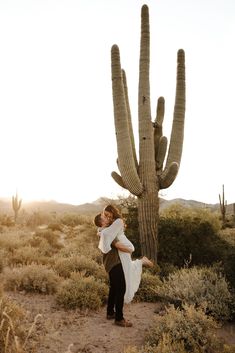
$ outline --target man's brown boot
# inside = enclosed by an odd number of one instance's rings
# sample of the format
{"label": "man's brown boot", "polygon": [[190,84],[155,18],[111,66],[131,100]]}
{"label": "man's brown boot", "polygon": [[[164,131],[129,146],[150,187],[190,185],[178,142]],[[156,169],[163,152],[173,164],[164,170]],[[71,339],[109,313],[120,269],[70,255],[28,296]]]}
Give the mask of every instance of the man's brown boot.
{"label": "man's brown boot", "polygon": [[132,327],[133,325],[132,323],[124,319],[120,320],[115,320],[115,325],[123,327]]}

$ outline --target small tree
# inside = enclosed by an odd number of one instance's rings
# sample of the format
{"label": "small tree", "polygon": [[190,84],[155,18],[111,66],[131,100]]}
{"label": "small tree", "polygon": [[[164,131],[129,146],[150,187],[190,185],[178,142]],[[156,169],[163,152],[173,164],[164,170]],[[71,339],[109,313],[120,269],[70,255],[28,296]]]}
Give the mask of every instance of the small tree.
{"label": "small tree", "polygon": [[18,197],[17,191],[15,196],[12,196],[12,206],[14,213],[14,219],[15,223],[16,223],[18,215],[18,213],[21,207],[22,201],[22,199],[19,200]]}

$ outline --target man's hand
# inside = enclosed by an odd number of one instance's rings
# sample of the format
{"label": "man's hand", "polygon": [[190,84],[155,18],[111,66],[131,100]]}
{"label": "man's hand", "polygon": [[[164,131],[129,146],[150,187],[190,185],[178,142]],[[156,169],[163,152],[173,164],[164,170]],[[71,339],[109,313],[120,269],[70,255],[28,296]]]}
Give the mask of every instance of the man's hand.
{"label": "man's hand", "polygon": [[123,251],[124,252],[130,253],[130,255],[133,251],[133,250],[126,246],[122,243],[120,241],[116,241],[118,242],[113,243],[113,247],[114,246],[119,250]]}

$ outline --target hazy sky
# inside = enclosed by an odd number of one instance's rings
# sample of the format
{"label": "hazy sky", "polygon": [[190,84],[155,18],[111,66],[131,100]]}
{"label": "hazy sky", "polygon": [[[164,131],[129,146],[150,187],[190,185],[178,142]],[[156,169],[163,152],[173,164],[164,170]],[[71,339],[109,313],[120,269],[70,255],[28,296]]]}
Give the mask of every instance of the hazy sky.
{"label": "hazy sky", "polygon": [[22,199],[49,199],[76,204],[93,201],[101,196],[114,197],[125,193],[110,177],[112,170],[116,170],[116,145],[112,101],[110,48],[115,43],[119,45],[122,65],[126,70],[137,149],[138,145],[137,98],[141,7],[144,3],[149,6],[151,43],[151,96],[152,114],[153,120],[158,96],[165,96],[166,106],[164,133],[169,139],[174,105],[177,49],[184,48],[186,56],[186,84],[187,90],[185,136],[181,166],[176,180],[172,186],[160,194],[168,199],[179,197],[217,204],[224,183],[227,203],[235,202],[235,170],[233,157],[235,149],[235,6],[234,0],[128,0],[0,0],[0,113],[1,129],[0,148],[1,154],[0,197],[11,197],[17,188]]}

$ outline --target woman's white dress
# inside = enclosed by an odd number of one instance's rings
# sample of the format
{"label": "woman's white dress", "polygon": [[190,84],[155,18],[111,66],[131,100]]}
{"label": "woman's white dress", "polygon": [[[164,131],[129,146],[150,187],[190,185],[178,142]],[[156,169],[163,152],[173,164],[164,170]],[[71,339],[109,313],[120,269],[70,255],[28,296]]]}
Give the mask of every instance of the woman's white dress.
{"label": "woman's white dress", "polygon": [[[125,278],[126,286],[126,290],[124,298],[124,303],[130,303],[139,287],[141,279],[142,271],[142,260],[137,259],[132,261],[131,254],[118,250],[119,255],[123,269]],[[112,223],[109,227],[102,228],[100,232],[100,239],[98,247],[104,253],[108,253],[111,249],[111,244],[115,238],[134,252],[134,247],[133,245],[124,234],[124,225],[123,220],[119,218]]]}

